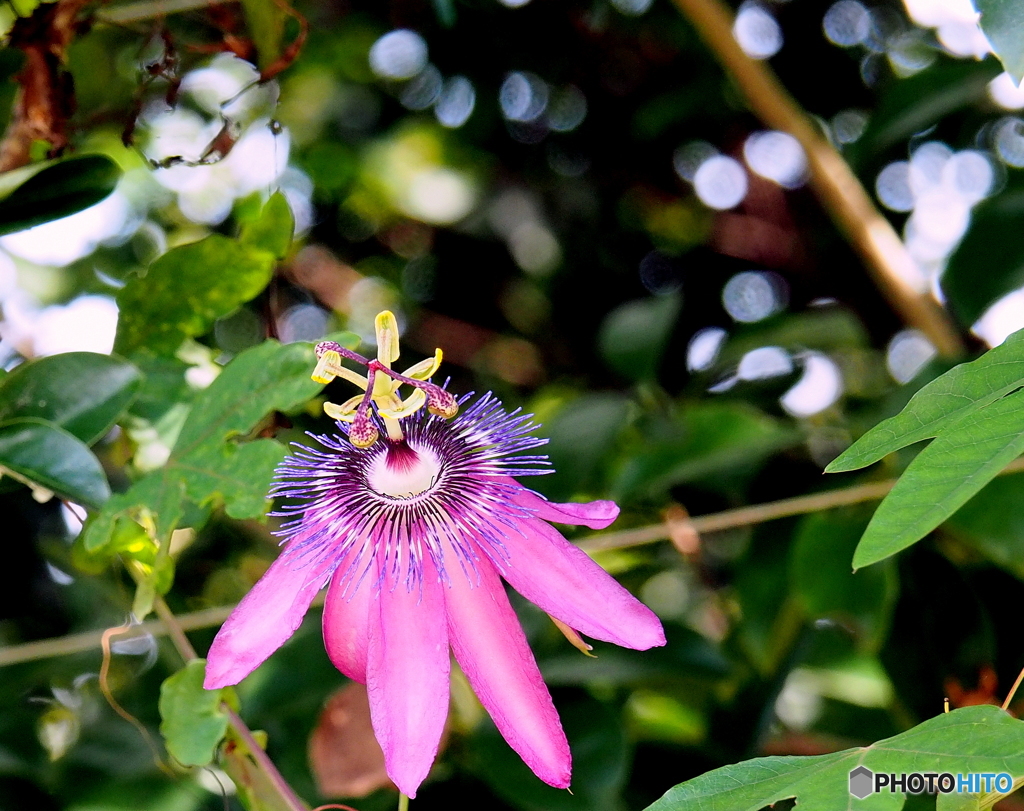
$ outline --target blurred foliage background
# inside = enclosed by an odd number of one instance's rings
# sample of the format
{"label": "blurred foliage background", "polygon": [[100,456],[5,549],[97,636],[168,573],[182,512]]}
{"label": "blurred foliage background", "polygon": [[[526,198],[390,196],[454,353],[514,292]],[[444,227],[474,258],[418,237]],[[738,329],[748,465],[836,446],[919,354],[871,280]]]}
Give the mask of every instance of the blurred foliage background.
{"label": "blurred foliage background", "polygon": [[[0,466],[0,536],[0,809],[187,811],[239,807],[230,778],[215,767],[163,774],[144,736],[103,699],[99,637],[77,637],[146,615],[162,592],[202,654],[222,618],[276,556],[262,495],[282,444],[331,427],[319,404],[350,395],[308,385],[312,341],[345,329],[372,351],[373,316],[385,307],[398,313],[410,362],[443,347],[453,391],[490,391],[538,416],[557,474],[530,482],[552,499],[614,498],[623,508],[616,530],[641,529],[643,544],[616,535],[594,556],[664,619],[670,645],[644,654],[597,645],[597,660],[581,657],[533,605],[516,603],[574,748],[574,795],[544,787],[510,751],[458,678],[446,749],[414,805],[425,810],[457,804],[536,811],[642,809],[678,782],[747,756],[827,753],[897,733],[953,705],[996,702],[1024,664],[1017,608],[1024,599],[1024,474],[1001,476],[921,545],[852,574],[850,556],[874,508],[871,502],[767,521],[748,519],[696,536],[685,519],[894,477],[914,456],[906,450],[865,472],[823,477],[826,463],[959,358],[938,356],[934,338],[904,320],[818,202],[799,143],[758,121],[683,13],[665,0],[423,0],[308,2],[42,4],[21,0],[0,7],[9,43],[0,53],[1,166],[21,173],[0,192]],[[969,356],[1023,327],[1024,96],[992,55],[967,1],[745,0],[732,30],[746,54],[769,65],[902,236],[915,271],[904,283],[945,314]],[[394,807],[398,796],[360,756],[373,748],[358,699],[325,657],[315,608],[295,637],[238,688],[242,713],[292,786],[313,805],[346,797],[362,811]],[[114,643],[104,683],[157,742],[159,684],[182,665],[165,637],[149,628]],[[230,492],[174,472],[185,454],[174,443],[216,407],[236,420],[211,454],[270,443]],[[173,522],[143,496],[119,496],[147,475],[181,483]],[[256,351],[218,396],[202,398],[227,362]],[[265,400],[246,398],[268,379],[278,388]],[[57,173],[27,189],[25,177],[40,169]],[[108,505],[82,534],[85,510]],[[24,390],[51,398],[34,412]]]}

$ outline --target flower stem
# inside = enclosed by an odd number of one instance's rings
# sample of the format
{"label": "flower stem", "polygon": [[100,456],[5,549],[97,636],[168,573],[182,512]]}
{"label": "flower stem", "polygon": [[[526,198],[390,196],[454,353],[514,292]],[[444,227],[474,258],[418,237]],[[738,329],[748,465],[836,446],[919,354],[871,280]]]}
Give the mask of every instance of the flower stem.
{"label": "flower stem", "polygon": [[[260,746],[243,720],[227,703],[222,702],[220,708],[228,717],[229,725],[235,734],[244,741],[254,762],[277,792],[288,811],[307,811],[307,807],[290,786],[277,769],[266,753]],[[155,611],[167,628],[172,642],[182,658],[186,662],[199,658],[179,622],[162,597],[158,595],[154,602]]]}
{"label": "flower stem", "polygon": [[408,811],[409,805],[409,797],[403,793],[400,793],[398,807],[398,811]]}

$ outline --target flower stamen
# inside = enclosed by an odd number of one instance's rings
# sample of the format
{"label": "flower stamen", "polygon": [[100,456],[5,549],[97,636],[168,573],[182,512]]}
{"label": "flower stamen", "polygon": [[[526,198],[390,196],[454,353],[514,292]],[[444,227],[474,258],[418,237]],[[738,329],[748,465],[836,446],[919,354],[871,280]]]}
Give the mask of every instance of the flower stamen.
{"label": "flower stamen", "polygon": [[[333,419],[350,423],[349,438],[356,447],[368,448],[380,437],[373,416],[374,410],[383,423],[390,440],[400,443],[404,438],[400,422],[425,406],[430,413],[449,419],[458,414],[458,403],[453,395],[440,386],[429,382],[429,378],[438,370],[442,359],[442,351],[436,348],[434,357],[415,364],[402,374],[392,370],[391,365],[400,355],[398,323],[391,311],[383,311],[376,317],[377,359],[368,359],[332,341],[322,342],[316,345],[317,364],[311,376],[314,381],[326,384],[338,376],[363,389],[365,393],[352,398],[341,405],[328,402],[323,405],[325,413]],[[342,357],[367,368],[366,377],[342,365]],[[402,384],[411,387],[414,391],[404,401],[398,393]]]}

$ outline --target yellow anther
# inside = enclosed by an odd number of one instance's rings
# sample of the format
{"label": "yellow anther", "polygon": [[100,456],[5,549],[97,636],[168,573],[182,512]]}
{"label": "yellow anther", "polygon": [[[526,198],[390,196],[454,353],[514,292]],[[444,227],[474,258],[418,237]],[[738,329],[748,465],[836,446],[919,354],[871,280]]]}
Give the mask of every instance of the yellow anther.
{"label": "yellow anther", "polygon": [[363,398],[362,394],[351,398],[340,405],[328,402],[324,403],[323,408],[324,412],[331,418],[339,421],[352,422],[355,416],[356,410]]}
{"label": "yellow anther", "polygon": [[427,399],[425,392],[420,389],[414,389],[412,394],[404,401],[400,402],[396,407],[378,407],[379,413],[383,416],[395,419],[400,419],[409,416],[425,405]]}
{"label": "yellow anther", "polygon": [[377,315],[375,321],[375,328],[378,351],[377,356],[379,361],[388,367],[400,357],[399,330],[397,320],[392,312],[385,310]]}
{"label": "yellow anther", "polygon": [[436,348],[435,355],[431,358],[427,358],[415,364],[403,372],[403,375],[413,379],[425,381],[432,377],[437,371],[441,364],[443,356],[441,348]]}
{"label": "yellow anther", "polygon": [[327,384],[331,382],[337,375],[331,368],[332,366],[336,368],[341,366],[341,358],[337,351],[328,350],[319,358],[316,366],[311,375],[312,380],[318,383]]}

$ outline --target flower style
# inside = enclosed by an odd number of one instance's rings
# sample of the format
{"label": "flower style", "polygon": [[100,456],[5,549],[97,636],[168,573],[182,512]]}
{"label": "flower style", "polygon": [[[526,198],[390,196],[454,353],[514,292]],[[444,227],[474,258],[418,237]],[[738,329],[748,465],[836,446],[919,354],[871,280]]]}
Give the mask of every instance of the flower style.
{"label": "flower style", "polygon": [[[374,730],[384,752],[388,774],[403,793],[413,797],[436,757],[449,705],[450,649],[505,739],[541,779],[555,787],[569,786],[572,758],[555,709],[502,583],[502,579],[569,629],[629,648],[646,649],[666,642],[659,619],[579,549],[565,540],[548,522],[604,528],[619,514],[614,502],[555,505],[513,478],[546,472],[547,457],[529,453],[547,441],[533,437],[530,417],[506,412],[492,395],[458,401],[446,390],[426,382],[440,361],[440,354],[400,376],[389,369],[397,355],[397,325],[389,312],[377,316],[379,359],[368,361],[334,344],[319,344],[316,380],[342,375],[367,391],[341,406],[324,405],[344,433],[314,437],[321,447],[298,449],[280,465],[274,494],[292,499],[282,528],[285,550],[224,623],[208,655],[206,688],[237,684],[292,635],[319,589],[329,580],[322,630],[328,655],[343,674],[367,685]],[[358,361],[368,368],[367,379],[340,365],[340,356]],[[415,387],[406,402],[397,397],[399,384]]]}

